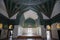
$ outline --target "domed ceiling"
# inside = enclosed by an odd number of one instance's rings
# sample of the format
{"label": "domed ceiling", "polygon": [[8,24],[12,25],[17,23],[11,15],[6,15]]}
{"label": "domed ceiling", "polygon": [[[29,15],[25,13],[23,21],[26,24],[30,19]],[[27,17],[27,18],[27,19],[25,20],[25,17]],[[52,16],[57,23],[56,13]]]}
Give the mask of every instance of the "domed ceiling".
{"label": "domed ceiling", "polygon": [[14,0],[14,2],[21,5],[21,4],[24,5],[34,5],[41,4],[49,0]]}
{"label": "domed ceiling", "polygon": [[[5,22],[6,20],[10,20],[8,22],[11,20],[12,22],[13,20],[16,21],[15,19],[17,18],[17,14],[23,14],[20,12],[23,12],[27,10],[27,11],[33,9],[31,10],[35,10],[35,12],[38,11],[38,13],[42,15],[43,19],[42,17],[43,21],[46,20],[47,22],[47,20],[56,22],[58,20],[59,22],[60,17],[59,19],[60,15],[60,0],[0,0],[0,14],[1,22],[4,18]],[[3,19],[2,20],[2,18],[3,18]]]}

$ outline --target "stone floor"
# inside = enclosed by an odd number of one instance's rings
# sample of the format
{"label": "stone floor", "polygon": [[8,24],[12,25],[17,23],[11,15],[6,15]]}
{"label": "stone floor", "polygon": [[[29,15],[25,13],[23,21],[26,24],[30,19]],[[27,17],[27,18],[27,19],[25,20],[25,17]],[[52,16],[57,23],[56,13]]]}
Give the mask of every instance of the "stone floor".
{"label": "stone floor", "polygon": [[[11,39],[14,40],[48,40],[46,39],[34,39],[28,38],[30,39]],[[8,39],[0,39],[1,40],[10,40]],[[54,40],[58,40],[56,39],[51,39]]]}

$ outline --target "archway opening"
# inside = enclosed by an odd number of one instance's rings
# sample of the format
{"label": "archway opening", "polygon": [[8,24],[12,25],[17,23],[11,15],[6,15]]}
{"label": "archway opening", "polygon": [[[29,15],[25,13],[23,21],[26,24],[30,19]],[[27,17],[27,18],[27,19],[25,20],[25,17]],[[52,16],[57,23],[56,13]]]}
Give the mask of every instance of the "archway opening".
{"label": "archway opening", "polygon": [[19,25],[20,25],[18,28],[18,36],[24,34],[22,35],[29,36],[35,36],[40,35],[41,37],[41,33],[40,20],[38,14],[38,13],[32,10],[29,10],[25,11],[22,15],[20,19],[20,21]]}

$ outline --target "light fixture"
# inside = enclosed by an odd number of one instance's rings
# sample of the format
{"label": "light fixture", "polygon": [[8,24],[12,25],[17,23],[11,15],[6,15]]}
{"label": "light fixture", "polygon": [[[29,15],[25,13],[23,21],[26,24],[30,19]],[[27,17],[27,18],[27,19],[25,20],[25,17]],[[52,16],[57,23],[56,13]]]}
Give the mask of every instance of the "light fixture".
{"label": "light fixture", "polygon": [[0,23],[0,29],[2,29],[3,25],[4,24]]}
{"label": "light fixture", "polygon": [[47,25],[47,29],[50,30],[51,30],[51,26],[49,25]]}
{"label": "light fixture", "polygon": [[9,29],[12,29],[13,27],[13,25],[9,25]]}
{"label": "light fixture", "polygon": [[60,24],[57,24],[57,28],[59,29],[60,28]]}

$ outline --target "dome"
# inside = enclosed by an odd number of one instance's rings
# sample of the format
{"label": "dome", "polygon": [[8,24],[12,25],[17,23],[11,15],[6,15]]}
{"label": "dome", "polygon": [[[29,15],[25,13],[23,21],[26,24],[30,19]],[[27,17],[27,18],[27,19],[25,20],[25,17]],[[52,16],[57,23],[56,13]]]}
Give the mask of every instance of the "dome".
{"label": "dome", "polygon": [[14,0],[16,3],[26,5],[35,5],[43,3],[47,1],[48,0]]}

